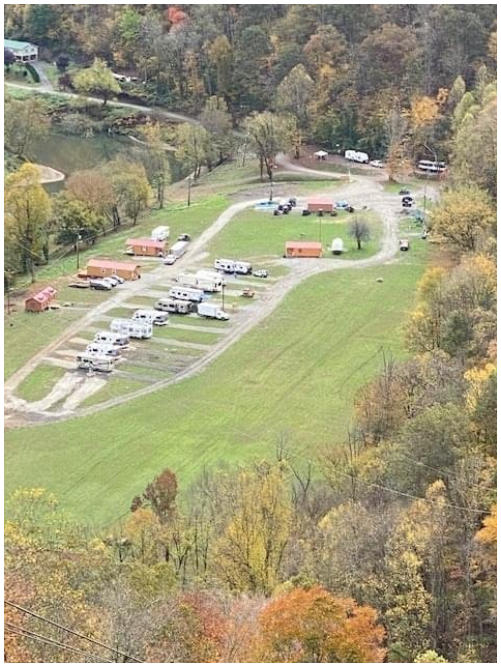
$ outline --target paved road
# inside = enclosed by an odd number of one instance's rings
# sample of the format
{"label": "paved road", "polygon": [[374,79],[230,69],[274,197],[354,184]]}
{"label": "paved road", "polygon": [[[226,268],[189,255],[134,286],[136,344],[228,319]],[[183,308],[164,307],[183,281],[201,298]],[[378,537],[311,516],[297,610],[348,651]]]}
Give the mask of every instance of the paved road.
{"label": "paved road", "polygon": [[[357,176],[351,182],[336,190],[335,195],[349,201],[357,208],[368,206],[380,216],[383,226],[383,232],[380,250],[374,255],[364,260],[322,259],[276,260],[279,264],[284,263],[290,270],[288,275],[278,280],[262,294],[252,307],[245,309],[226,335],[203,356],[198,359],[184,371],[172,378],[153,383],[136,391],[87,408],[78,408],[71,412],[43,413],[46,420],[62,419],[94,413],[179,382],[200,372],[272,312],[292,289],[309,277],[322,272],[350,269],[361,269],[386,263],[398,253],[398,226],[399,200],[395,195],[385,192],[383,184],[371,177]],[[225,227],[236,214],[261,200],[246,200],[230,206],[194,241],[186,255],[173,266],[169,267],[162,265],[144,276],[141,280],[125,284],[103,303],[94,308],[41,351],[5,382],[5,397],[7,410],[29,412],[31,407],[15,396],[15,389],[32,371],[38,363],[55,351],[62,343],[72,338],[111,308],[117,307],[138,293],[158,283],[159,275],[164,279],[174,276],[180,269],[201,258],[207,243]],[[311,172],[306,168],[296,166],[294,171]],[[41,414],[31,414],[32,419],[39,422]],[[30,420],[30,414],[24,415]]]}

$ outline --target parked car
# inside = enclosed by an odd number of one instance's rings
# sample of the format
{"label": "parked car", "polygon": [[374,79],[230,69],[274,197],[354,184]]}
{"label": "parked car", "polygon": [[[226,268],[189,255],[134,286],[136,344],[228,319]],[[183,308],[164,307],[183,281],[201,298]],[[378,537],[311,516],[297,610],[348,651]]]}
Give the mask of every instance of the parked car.
{"label": "parked car", "polygon": [[268,271],[264,269],[257,269],[252,272],[252,274],[254,277],[263,278],[267,278],[268,276]]}
{"label": "parked car", "polygon": [[290,199],[289,197],[288,203],[289,203],[291,207],[295,207],[297,205],[297,201],[295,197],[291,197]]}
{"label": "parked car", "polygon": [[163,263],[167,265],[171,265],[175,263],[177,259],[178,259],[176,255],[170,253],[164,258]]}
{"label": "parked car", "polygon": [[398,194],[401,195],[410,195],[410,191],[407,189],[404,188],[400,190]]}
{"label": "parked car", "polygon": [[303,209],[302,212],[302,216],[307,216],[311,215],[311,211],[307,209]]}
{"label": "parked car", "polygon": [[124,284],[125,280],[121,277],[115,274],[112,274],[111,278],[118,282],[118,284]]}
{"label": "parked car", "polygon": [[349,213],[353,213],[355,210],[353,206],[349,205],[345,210]]}
{"label": "parked car", "polygon": [[85,281],[76,281],[74,282],[70,282],[68,286],[72,288],[89,288],[90,286],[89,282]]}
{"label": "parked car", "polygon": [[347,210],[349,207],[349,205],[347,201],[343,200],[339,201],[338,200],[335,204],[336,209],[343,210]]}
{"label": "parked car", "polygon": [[412,196],[408,195],[406,195],[402,197],[402,202],[413,202],[413,200]]}
{"label": "parked car", "polygon": [[399,242],[399,247],[400,251],[408,251],[409,249],[409,243],[408,239],[400,239]]}
{"label": "parked car", "polygon": [[91,279],[89,282],[89,287],[98,290],[105,290],[110,291],[112,288],[111,284],[101,279]]}
{"label": "parked car", "polygon": [[185,233],[182,233],[184,234],[180,234],[177,238],[177,241],[189,241],[191,240],[191,236],[189,234]]}
{"label": "parked car", "polygon": [[110,276],[108,276],[101,279],[105,282],[106,282],[112,286],[110,287],[115,287],[120,283],[112,277]]}
{"label": "parked car", "polygon": [[385,167],[385,163],[384,165],[383,161],[376,159],[377,160],[372,160],[369,162],[370,166],[378,168],[383,168]]}

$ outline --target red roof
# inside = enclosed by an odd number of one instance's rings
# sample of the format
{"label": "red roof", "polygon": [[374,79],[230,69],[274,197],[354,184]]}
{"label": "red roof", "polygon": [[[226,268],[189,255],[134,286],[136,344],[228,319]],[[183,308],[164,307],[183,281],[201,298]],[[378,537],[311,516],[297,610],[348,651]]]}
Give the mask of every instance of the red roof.
{"label": "red roof", "polygon": [[134,262],[123,262],[111,260],[103,259],[90,259],[87,264],[88,267],[98,267],[114,269],[121,269],[126,270],[133,271],[139,268],[138,264]]}
{"label": "red roof", "polygon": [[286,248],[295,249],[300,249],[298,248],[307,249],[322,249],[322,245],[320,242],[306,241],[287,241],[286,244]]}
{"label": "red roof", "polygon": [[25,300],[27,301],[31,299],[38,301],[40,303],[44,303],[54,298],[57,292],[53,287],[48,286],[36,294],[30,296]]}
{"label": "red roof", "polygon": [[128,239],[126,243],[127,246],[139,246],[153,248],[161,250],[165,249],[165,241],[154,240],[149,238],[136,238],[134,239]]}
{"label": "red roof", "polygon": [[308,199],[308,204],[319,205],[326,205],[333,206],[333,202],[332,198],[324,197],[313,197],[315,198]]}

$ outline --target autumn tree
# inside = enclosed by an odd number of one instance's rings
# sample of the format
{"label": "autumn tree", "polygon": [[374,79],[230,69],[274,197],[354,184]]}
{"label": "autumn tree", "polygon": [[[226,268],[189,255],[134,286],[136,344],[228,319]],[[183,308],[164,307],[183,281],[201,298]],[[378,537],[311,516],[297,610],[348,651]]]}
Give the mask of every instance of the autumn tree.
{"label": "autumn tree", "polygon": [[165,188],[170,180],[170,171],[165,144],[163,140],[161,127],[159,123],[148,123],[142,132],[146,142],[146,150],[141,153],[142,160],[150,183],[156,194],[157,205],[161,210],[164,206],[165,194]]}
{"label": "autumn tree", "polygon": [[162,523],[167,523],[172,517],[175,511],[175,504],[177,493],[177,480],[175,475],[170,469],[165,469],[162,473],[155,478],[146,488],[142,496],[138,496],[133,500],[132,511],[145,504],[150,507]]}
{"label": "autumn tree", "polygon": [[86,95],[94,95],[103,98],[103,106],[105,106],[110,98],[120,92],[120,86],[113,76],[112,72],[101,58],[95,58],[92,66],[79,71],[73,78],[73,82],[79,93]]}
{"label": "autumn tree", "polygon": [[104,215],[107,219],[111,221],[114,227],[120,225],[120,217],[116,198],[111,180],[108,175],[101,169],[96,168],[77,171],[72,174],[68,179],[67,184],[67,189],[72,197],[81,201],[98,216]]}
{"label": "autumn tree", "polygon": [[109,176],[115,196],[117,204],[132,221],[134,226],[141,212],[147,209],[151,195],[151,191],[146,174],[145,168],[141,163],[131,162],[124,159],[118,158],[106,164],[106,171]]}
{"label": "autumn tree", "polygon": [[30,163],[25,163],[16,171],[6,177],[4,206],[5,218],[5,236],[15,244],[18,253],[20,269],[24,272],[30,272],[32,282],[35,281],[35,266],[42,261],[42,250],[47,237],[48,224],[51,213],[51,204],[50,197],[40,183],[40,174],[38,168]]}
{"label": "autumn tree", "polygon": [[245,122],[245,128],[250,140],[251,144],[259,159],[261,179],[263,178],[263,172],[265,169],[271,183],[272,180],[274,164],[277,153],[287,150],[291,146],[290,123],[286,117],[282,116],[266,111],[266,112],[255,114],[247,118]]}
{"label": "autumn tree", "polygon": [[231,117],[228,111],[227,105],[224,99],[220,97],[212,96],[206,101],[204,109],[200,115],[200,121],[202,125],[210,135],[210,143],[214,151],[218,156],[218,164],[221,163],[230,156],[233,145],[233,139]]}
{"label": "autumn tree", "polygon": [[475,251],[487,235],[492,234],[496,221],[494,209],[489,196],[486,192],[474,185],[465,185],[453,190],[445,192],[438,206],[434,208],[430,215],[429,227],[434,235],[449,242],[460,251]]}
{"label": "autumn tree", "polygon": [[276,98],[276,106],[279,111],[293,114],[297,119],[300,126],[304,129],[308,124],[309,117],[308,108],[310,103],[314,85],[312,80],[302,64],[298,64],[284,78],[277,87]]}
{"label": "autumn tree", "polygon": [[22,100],[18,100],[6,95],[5,106],[5,116],[4,129],[5,145],[8,151],[21,158],[30,158],[34,144],[38,139],[46,135],[50,124],[47,106],[41,98],[35,95]]}
{"label": "autumn tree", "polygon": [[182,123],[177,130],[177,154],[180,159],[184,161],[189,168],[193,170],[194,179],[197,179],[200,175],[202,166],[206,165],[211,169],[214,155],[214,149],[209,132],[202,126],[189,123]]}
{"label": "autumn tree", "polygon": [[307,662],[311,663],[334,662],[382,662],[386,653],[383,644],[385,636],[384,628],[378,624],[376,611],[369,606],[359,606],[351,599],[337,598],[319,586],[308,589],[299,588],[271,600],[265,607],[259,617],[260,632],[257,653],[262,662]]}
{"label": "autumn tree", "polygon": [[104,226],[105,220],[104,216],[98,214],[88,207],[86,203],[80,200],[69,197],[66,193],[63,193],[55,199],[54,204],[53,223],[55,235],[55,242],[58,244],[75,244],[78,239],[88,243],[94,242],[97,234]]}

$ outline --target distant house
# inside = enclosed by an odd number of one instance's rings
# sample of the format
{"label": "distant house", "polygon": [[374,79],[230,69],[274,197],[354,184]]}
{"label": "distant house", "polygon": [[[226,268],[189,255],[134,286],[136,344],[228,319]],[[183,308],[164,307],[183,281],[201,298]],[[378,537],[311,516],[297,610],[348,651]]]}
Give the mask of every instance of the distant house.
{"label": "distant house", "polygon": [[136,238],[126,240],[127,251],[131,254],[141,256],[151,256],[155,257],[164,256],[167,244],[165,240],[159,240],[144,238]]}
{"label": "distant house", "polygon": [[17,61],[23,62],[34,61],[38,59],[38,46],[30,43],[16,40],[4,39],[4,48],[12,51]]}
{"label": "distant house", "polygon": [[121,277],[125,280],[135,280],[141,277],[139,272],[140,266],[134,262],[125,262],[103,259],[90,259],[87,264],[86,271],[86,275],[91,278],[105,277],[113,275],[117,275]]}
{"label": "distant house", "polygon": [[285,246],[285,251],[286,257],[322,257],[322,245],[320,242],[302,241],[288,241]]}
{"label": "distant house", "polygon": [[28,312],[41,312],[48,309],[50,304],[58,292],[53,288],[49,286],[39,292],[26,298],[25,303],[25,310]]}
{"label": "distant house", "polygon": [[317,197],[308,200],[307,205],[307,209],[312,212],[320,212],[318,211],[327,212],[332,212],[334,208],[334,204],[332,200],[324,197]]}

